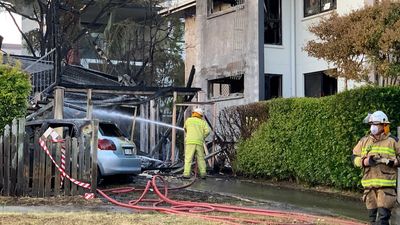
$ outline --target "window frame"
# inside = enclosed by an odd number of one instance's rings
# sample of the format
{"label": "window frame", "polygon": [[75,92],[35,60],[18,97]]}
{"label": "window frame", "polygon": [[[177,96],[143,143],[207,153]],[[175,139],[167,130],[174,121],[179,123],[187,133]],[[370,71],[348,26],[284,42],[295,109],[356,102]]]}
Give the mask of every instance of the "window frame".
{"label": "window frame", "polygon": [[[279,10],[278,15],[279,13],[279,17],[278,19],[274,18],[268,18],[267,12],[267,8],[266,1],[272,1],[270,0],[264,0],[264,45],[273,45],[282,46],[283,44],[282,25],[283,27],[282,18],[282,0],[276,0],[279,1]],[[266,35],[268,35],[266,31],[267,30],[266,26],[267,22],[276,23],[280,24],[279,25],[279,32],[278,30],[279,40],[276,42],[272,43],[267,43],[266,40],[267,40]]]}
{"label": "window frame", "polygon": [[[327,0],[318,0],[317,0],[316,11],[311,13],[308,13],[308,9],[312,8],[309,6],[307,9],[306,5],[306,1],[310,2],[309,1],[311,0],[303,0],[303,8],[304,18],[305,18],[316,15],[326,12],[334,10],[338,9],[337,8],[337,0],[328,0],[332,4],[329,9],[324,9],[324,7],[322,6],[322,2]],[[324,6],[328,3],[328,2],[324,4]]]}
{"label": "window frame", "polygon": [[[266,73],[264,74],[265,84],[265,89],[264,87],[265,97],[264,95],[265,100],[269,100],[275,98],[279,98],[283,97],[283,74],[278,74]],[[271,79],[274,78],[278,78],[279,80],[278,96],[271,96],[271,92],[270,94],[271,88]]]}
{"label": "window frame", "polygon": [[[240,74],[240,75],[229,76],[221,78],[213,79],[208,80],[208,88],[207,95],[209,99],[213,99],[228,98],[232,97],[232,95],[244,95],[244,74]],[[224,85],[228,85],[229,91],[228,95],[223,95],[222,90],[222,86]],[[215,95],[216,90],[214,89],[217,85],[214,84],[219,84],[219,90],[218,89],[219,94]],[[240,89],[242,90],[233,92],[233,89],[237,90]],[[234,88],[233,87],[233,85],[238,85]],[[227,82],[230,80],[231,78],[231,82]]]}
{"label": "window frame", "polygon": [[[207,0],[207,12],[208,16],[216,15],[216,14],[218,15],[222,13],[223,15],[225,12],[229,12],[234,10],[236,6],[237,7],[240,6],[244,6],[246,0],[235,0],[236,2],[235,4],[231,6],[221,10],[218,10],[214,11],[214,5],[215,1],[219,1],[217,0]],[[222,1],[224,0],[220,0]]]}
{"label": "window frame", "polygon": [[[316,97],[316,98],[333,95],[338,93],[338,79],[333,77],[328,76],[325,71],[316,71],[314,72],[302,74],[304,75],[304,96],[307,97]],[[319,93],[316,95],[308,95],[307,93],[310,88],[308,85],[313,84],[306,81],[312,76],[317,76],[315,80],[319,83]],[[334,91],[328,91],[327,87],[333,87]],[[335,81],[335,84],[332,83],[332,81]]]}

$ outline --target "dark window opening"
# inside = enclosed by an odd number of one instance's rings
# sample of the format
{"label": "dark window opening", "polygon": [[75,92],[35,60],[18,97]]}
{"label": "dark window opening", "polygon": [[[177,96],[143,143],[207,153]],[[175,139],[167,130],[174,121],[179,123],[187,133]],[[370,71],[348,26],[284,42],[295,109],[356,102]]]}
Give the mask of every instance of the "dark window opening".
{"label": "dark window opening", "polygon": [[265,74],[265,100],[282,97],[282,75],[276,74]]}
{"label": "dark window opening", "polygon": [[210,14],[217,12],[223,11],[230,8],[244,3],[244,0],[209,0],[209,10]]}
{"label": "dark window opening", "polygon": [[282,13],[281,0],[264,0],[264,44],[278,45],[282,45]]}
{"label": "dark window opening", "polygon": [[335,9],[336,9],[336,0],[304,0],[304,17],[305,17],[317,14]]}
{"label": "dark window opening", "polygon": [[118,137],[122,137],[124,136],[119,128],[114,124],[104,123],[100,123],[99,126],[99,130],[101,134],[101,135],[106,136]]}
{"label": "dark window opening", "polygon": [[243,75],[239,75],[237,76],[232,76],[224,78],[212,80],[211,79],[208,83],[208,94],[209,98],[216,98],[234,96],[239,96],[243,94],[244,92],[244,77]]}
{"label": "dark window opening", "polygon": [[320,71],[320,72],[309,73],[304,75],[305,83],[305,96],[308,97],[320,97],[332,95],[337,93],[337,79],[326,75],[324,71]]}

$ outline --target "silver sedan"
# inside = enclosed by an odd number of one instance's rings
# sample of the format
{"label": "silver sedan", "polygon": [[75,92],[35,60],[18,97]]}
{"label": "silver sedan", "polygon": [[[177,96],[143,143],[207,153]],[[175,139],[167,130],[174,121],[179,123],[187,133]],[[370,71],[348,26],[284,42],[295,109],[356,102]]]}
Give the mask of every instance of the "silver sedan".
{"label": "silver sedan", "polygon": [[137,149],[135,144],[129,140],[123,135],[121,131],[114,123],[110,122],[99,122],[98,147],[98,163],[99,171],[101,176],[117,175],[121,174],[132,175],[136,175],[141,173],[142,163],[141,159],[136,155]]}

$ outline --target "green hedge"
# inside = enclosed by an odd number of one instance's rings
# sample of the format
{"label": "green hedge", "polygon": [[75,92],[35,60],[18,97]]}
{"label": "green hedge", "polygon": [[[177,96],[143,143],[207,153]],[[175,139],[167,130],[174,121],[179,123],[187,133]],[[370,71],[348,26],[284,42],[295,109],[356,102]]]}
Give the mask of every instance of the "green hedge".
{"label": "green hedge", "polygon": [[278,99],[269,101],[266,108],[269,118],[254,134],[252,138],[240,143],[236,158],[235,165],[236,170],[244,175],[282,180],[294,180],[307,183],[311,185],[326,185],[344,189],[354,189],[360,186],[361,171],[353,166],[350,159],[353,148],[359,139],[368,132],[369,126],[362,122],[367,113],[382,109],[387,114],[392,123],[392,134],[394,134],[400,121],[400,87],[391,87],[383,88],[365,87],[322,98],[304,98]]}
{"label": "green hedge", "polygon": [[29,77],[29,75],[22,71],[19,66],[12,66],[4,64],[0,64],[0,131],[2,131],[5,125],[9,124],[12,120],[17,117],[24,117],[27,109],[27,101],[31,88]]}

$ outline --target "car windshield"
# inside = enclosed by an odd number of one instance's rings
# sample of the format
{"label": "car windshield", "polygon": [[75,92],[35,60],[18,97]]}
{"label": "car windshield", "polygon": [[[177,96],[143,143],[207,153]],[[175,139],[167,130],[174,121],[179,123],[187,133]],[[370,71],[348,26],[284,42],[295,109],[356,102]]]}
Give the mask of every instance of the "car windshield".
{"label": "car windshield", "polygon": [[121,137],[124,135],[122,133],[116,125],[112,124],[104,123],[100,123],[99,126],[99,130],[102,136],[106,136]]}

